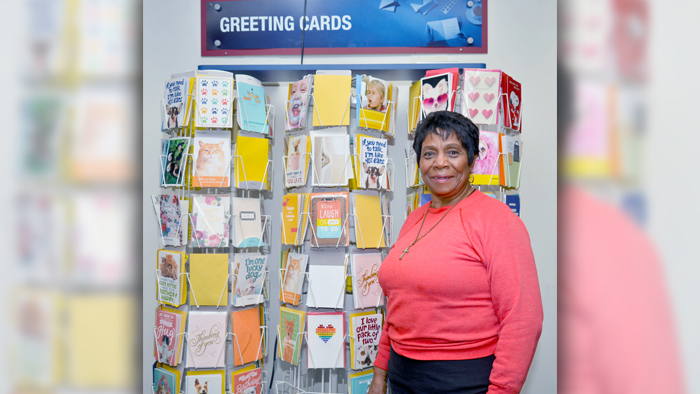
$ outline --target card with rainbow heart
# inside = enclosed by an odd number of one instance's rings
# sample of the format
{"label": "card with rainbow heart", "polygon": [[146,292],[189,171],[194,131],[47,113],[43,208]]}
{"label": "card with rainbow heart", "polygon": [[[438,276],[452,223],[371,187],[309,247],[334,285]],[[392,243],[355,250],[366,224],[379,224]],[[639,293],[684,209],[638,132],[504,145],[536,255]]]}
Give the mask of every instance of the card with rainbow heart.
{"label": "card with rainbow heart", "polygon": [[464,69],[464,73],[463,96],[462,100],[463,106],[463,113],[476,124],[497,124],[499,114],[498,107],[500,100],[501,74],[501,70]]}
{"label": "card with rainbow heart", "polygon": [[307,312],[307,368],[345,368],[345,312]]}

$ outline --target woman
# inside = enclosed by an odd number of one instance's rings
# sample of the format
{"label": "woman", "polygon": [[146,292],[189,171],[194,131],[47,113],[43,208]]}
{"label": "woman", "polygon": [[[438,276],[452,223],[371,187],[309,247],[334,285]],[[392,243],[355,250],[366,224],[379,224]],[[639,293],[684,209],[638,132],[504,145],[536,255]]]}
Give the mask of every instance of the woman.
{"label": "woman", "polygon": [[428,115],[417,127],[414,145],[423,179],[432,194],[432,201],[413,212],[407,219],[394,246],[379,270],[379,281],[388,298],[386,319],[375,364],[373,381],[369,393],[385,393],[387,376],[393,393],[518,393],[525,380],[541,330],[543,314],[535,263],[528,234],[520,219],[504,204],[474,189],[469,180],[478,150],[479,131],[470,120],[455,112],[439,111]]}

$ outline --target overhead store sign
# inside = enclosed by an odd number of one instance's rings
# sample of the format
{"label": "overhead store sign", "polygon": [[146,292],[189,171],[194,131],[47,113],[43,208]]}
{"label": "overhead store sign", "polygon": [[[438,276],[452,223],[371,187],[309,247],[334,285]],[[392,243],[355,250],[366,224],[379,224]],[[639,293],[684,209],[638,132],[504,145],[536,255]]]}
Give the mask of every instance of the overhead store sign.
{"label": "overhead store sign", "polygon": [[487,0],[408,0],[365,0],[241,0],[201,1],[202,56],[271,55],[292,55],[307,54],[469,53],[487,53]]}

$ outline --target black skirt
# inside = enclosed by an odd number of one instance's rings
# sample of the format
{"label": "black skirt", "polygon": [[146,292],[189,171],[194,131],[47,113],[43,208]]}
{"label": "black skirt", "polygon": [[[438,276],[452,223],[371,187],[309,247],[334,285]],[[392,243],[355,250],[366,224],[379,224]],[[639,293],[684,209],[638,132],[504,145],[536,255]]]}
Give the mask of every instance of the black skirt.
{"label": "black skirt", "polygon": [[422,394],[426,393],[457,394],[480,394],[488,392],[489,379],[495,357],[494,355],[476,359],[462,360],[448,360],[428,361],[414,360],[397,354],[392,347],[387,371],[390,389],[392,394]]}

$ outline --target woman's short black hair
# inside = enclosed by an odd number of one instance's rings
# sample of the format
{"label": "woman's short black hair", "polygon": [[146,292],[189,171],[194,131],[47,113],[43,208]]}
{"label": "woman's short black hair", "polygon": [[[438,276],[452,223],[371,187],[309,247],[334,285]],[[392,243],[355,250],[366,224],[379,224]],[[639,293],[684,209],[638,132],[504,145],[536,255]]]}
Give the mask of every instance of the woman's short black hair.
{"label": "woman's short black hair", "polygon": [[417,125],[413,144],[413,148],[417,155],[418,162],[420,162],[422,144],[429,133],[435,134],[439,136],[443,139],[447,139],[454,132],[468,154],[469,165],[473,165],[475,157],[478,153],[479,129],[475,126],[471,120],[458,113],[450,111],[437,111],[429,114]]}

